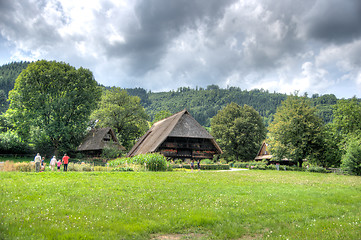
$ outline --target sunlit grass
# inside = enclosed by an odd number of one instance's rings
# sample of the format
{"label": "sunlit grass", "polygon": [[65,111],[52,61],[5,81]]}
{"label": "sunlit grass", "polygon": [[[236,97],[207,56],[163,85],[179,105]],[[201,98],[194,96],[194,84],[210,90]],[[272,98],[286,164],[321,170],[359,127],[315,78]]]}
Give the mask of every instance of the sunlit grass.
{"label": "sunlit grass", "polygon": [[155,236],[177,234],[188,239],[197,234],[204,239],[238,239],[244,237],[264,239],[358,239],[361,235],[361,177],[298,172],[256,171],[224,172],[205,172],[89,172],[52,172],[38,173],[0,172],[0,239],[149,239]]}

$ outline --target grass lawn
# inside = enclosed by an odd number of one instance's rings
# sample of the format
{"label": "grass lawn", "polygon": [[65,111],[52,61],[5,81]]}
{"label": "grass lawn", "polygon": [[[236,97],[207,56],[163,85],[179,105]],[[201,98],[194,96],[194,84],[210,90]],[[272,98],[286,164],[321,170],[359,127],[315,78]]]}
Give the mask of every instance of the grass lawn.
{"label": "grass lawn", "polygon": [[0,172],[0,239],[361,239],[361,177],[301,172],[255,171],[256,170],[232,172],[108,172],[48,172],[40,173]]}

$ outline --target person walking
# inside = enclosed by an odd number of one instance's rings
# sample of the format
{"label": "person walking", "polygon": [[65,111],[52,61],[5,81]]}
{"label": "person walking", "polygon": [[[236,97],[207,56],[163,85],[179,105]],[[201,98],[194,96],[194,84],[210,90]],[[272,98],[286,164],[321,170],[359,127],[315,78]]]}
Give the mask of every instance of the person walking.
{"label": "person walking", "polygon": [[34,159],[35,164],[35,168],[36,172],[39,172],[40,170],[41,157],[39,153],[38,152]]}
{"label": "person walking", "polygon": [[198,171],[200,171],[200,159],[198,159],[197,164]]}
{"label": "person walking", "polygon": [[57,166],[57,161],[55,156],[54,155],[50,161],[50,166],[52,171],[56,170],[55,169],[56,164]]}
{"label": "person walking", "polygon": [[64,166],[64,171],[67,171],[67,168],[69,160],[69,156],[66,155],[68,154],[64,154],[63,158],[62,159]]}
{"label": "person walking", "polygon": [[60,159],[59,159],[57,163],[57,168],[58,172],[60,172],[60,168],[62,163]]}
{"label": "person walking", "polygon": [[41,162],[41,166],[40,170],[41,172],[45,171],[45,164],[46,166],[45,161],[45,157],[42,157]]}
{"label": "person walking", "polygon": [[192,172],[193,172],[194,166],[194,160],[191,160],[190,167]]}

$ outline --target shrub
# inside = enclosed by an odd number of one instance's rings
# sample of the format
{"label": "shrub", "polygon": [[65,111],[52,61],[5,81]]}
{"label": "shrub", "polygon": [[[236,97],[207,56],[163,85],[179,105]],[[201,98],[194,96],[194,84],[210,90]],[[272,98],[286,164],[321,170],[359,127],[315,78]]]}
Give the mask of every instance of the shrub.
{"label": "shrub", "polygon": [[[200,164],[201,170],[229,170],[230,168],[228,164]],[[181,166],[179,165],[175,165],[172,167],[177,168],[191,169],[189,164],[186,164]]]}
{"label": "shrub", "polygon": [[113,159],[118,157],[122,155],[122,151],[120,150],[116,147],[110,147],[108,146],[104,148],[102,152],[102,157],[108,159]]}
{"label": "shrub", "polygon": [[247,167],[251,164],[248,162],[236,162],[232,165],[236,168],[249,168]]}
{"label": "shrub", "polygon": [[129,167],[115,167],[117,168],[113,168],[112,171],[116,171],[125,172],[134,171],[133,168]]}
{"label": "shrub", "polygon": [[4,164],[4,168],[3,166],[4,171],[15,171],[15,166],[13,161],[5,161]]}
{"label": "shrub", "polygon": [[93,171],[108,171],[112,169],[104,166],[94,166]]}
{"label": "shrub", "polygon": [[361,175],[361,148],[360,144],[356,141],[355,140],[350,142],[346,149],[346,153],[342,156],[342,162],[341,166],[342,170],[349,174],[354,175]]}
{"label": "shrub", "polygon": [[80,171],[78,172],[85,171],[92,171],[92,165],[90,164],[81,163],[81,164],[70,162],[68,165],[68,171]]}
{"label": "shrub", "polygon": [[308,170],[306,171],[311,172],[326,173],[327,173],[327,170],[325,168],[321,167],[314,166],[316,167],[312,167],[308,168]]}
{"label": "shrub", "polygon": [[213,164],[213,161],[209,159],[203,159],[203,161],[202,159],[200,163],[203,164]]}
{"label": "shrub", "polygon": [[146,168],[150,171],[166,171],[167,169],[167,163],[166,159],[163,155],[156,153],[152,154],[148,154],[147,153],[145,162],[146,164]]}
{"label": "shrub", "polygon": [[20,137],[15,132],[11,131],[6,131],[8,132],[0,133],[0,152],[3,153],[25,153],[29,152],[29,148],[26,143],[22,142]]}
{"label": "shrub", "polygon": [[35,169],[34,163],[28,162],[19,162],[14,164],[15,170],[15,171],[26,172],[30,172]]}

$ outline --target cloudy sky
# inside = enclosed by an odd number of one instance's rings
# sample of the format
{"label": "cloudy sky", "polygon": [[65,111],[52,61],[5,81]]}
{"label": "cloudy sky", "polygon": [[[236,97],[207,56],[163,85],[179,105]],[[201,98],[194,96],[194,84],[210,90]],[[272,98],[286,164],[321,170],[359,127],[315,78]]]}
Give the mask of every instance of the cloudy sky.
{"label": "cloudy sky", "polygon": [[82,66],[91,70],[98,82],[106,86],[139,87],[154,91],[166,91],[180,87],[188,86],[193,88],[216,84],[223,88],[235,86],[245,89],[263,88],[273,92],[293,93],[296,89],[301,92],[325,94],[332,93],[340,98],[361,97],[361,1],[357,0],[205,0],[103,0],[96,1],[81,0],[0,0],[0,65],[14,61],[46,59],[66,62],[76,67]]}

